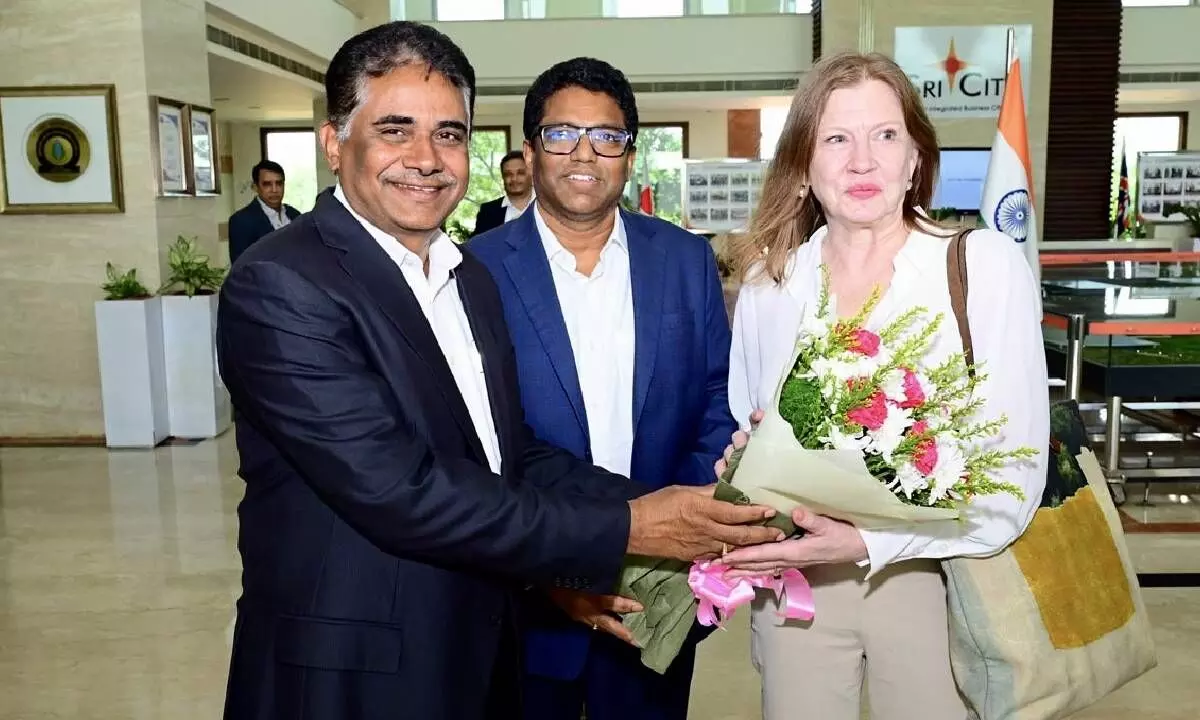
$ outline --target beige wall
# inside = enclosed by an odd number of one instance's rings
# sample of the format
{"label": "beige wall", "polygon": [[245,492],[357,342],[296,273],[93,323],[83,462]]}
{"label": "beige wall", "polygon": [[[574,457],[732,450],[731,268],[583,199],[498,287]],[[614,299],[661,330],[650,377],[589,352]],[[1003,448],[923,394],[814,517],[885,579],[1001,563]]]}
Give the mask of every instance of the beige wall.
{"label": "beige wall", "polygon": [[204,54],[203,0],[9,0],[0,3],[0,87],[104,83],[116,84],[125,213],[98,215],[0,216],[0,323],[6,337],[0,348],[0,437],[94,437],[103,434],[93,304],[100,298],[106,260],[125,268],[136,267],[152,291],[159,285],[164,247],[180,232],[198,235],[213,248],[217,231],[212,219],[216,199],[155,199],[150,146],[150,93],[158,92],[185,102],[210,105],[207,69]]}

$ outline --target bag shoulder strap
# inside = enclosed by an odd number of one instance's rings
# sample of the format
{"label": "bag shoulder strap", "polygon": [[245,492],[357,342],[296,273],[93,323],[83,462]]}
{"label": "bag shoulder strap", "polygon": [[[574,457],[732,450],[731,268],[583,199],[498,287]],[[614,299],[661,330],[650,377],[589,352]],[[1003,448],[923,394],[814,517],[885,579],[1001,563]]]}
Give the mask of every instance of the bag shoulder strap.
{"label": "bag shoulder strap", "polygon": [[973,230],[964,229],[957,232],[948,244],[947,255],[947,275],[952,308],[956,318],[968,368],[972,368],[974,364],[973,345],[967,314],[968,280],[966,254],[966,238]]}

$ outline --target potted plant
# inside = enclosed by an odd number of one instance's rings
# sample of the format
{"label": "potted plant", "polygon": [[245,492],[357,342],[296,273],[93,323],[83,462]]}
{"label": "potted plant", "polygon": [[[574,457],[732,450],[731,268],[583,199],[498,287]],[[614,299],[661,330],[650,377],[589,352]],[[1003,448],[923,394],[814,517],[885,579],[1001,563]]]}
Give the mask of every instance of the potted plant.
{"label": "potted plant", "polygon": [[106,442],[107,447],[155,447],[168,436],[168,421],[165,366],[162,338],[162,303],[138,280],[136,268],[121,272],[111,262],[106,264],[106,280],[102,285],[105,299],[95,302],[97,341]]}
{"label": "potted plant", "polygon": [[1193,206],[1186,206],[1179,204],[1173,204],[1164,208],[1164,217],[1170,217],[1178,213],[1183,216],[1188,227],[1189,235],[1192,238],[1193,250],[1200,248],[1200,208]]}
{"label": "potted plant", "polygon": [[200,250],[196,239],[179,236],[168,252],[168,278],[158,292],[162,299],[162,321],[170,436],[182,438],[210,438],[221,434],[231,424],[231,412],[228,394],[220,378],[216,361],[215,342],[218,290],[227,270],[210,264],[209,257]]}

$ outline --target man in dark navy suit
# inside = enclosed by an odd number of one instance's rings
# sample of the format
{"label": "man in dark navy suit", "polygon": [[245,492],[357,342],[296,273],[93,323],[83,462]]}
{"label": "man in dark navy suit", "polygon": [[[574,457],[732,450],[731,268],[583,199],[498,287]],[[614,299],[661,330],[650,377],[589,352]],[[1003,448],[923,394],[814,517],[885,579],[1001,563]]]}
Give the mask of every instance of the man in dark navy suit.
{"label": "man in dark navy suit", "polygon": [[[621,71],[600,60],[578,58],[553,66],[534,82],[526,97],[524,114],[525,156],[533,171],[537,201],[522,217],[471,242],[469,247],[491,271],[498,284],[513,341],[526,416],[535,435],[607,469],[656,489],[673,484],[706,485],[736,425],[728,407],[727,384],[730,331],[714,255],[706,240],[658,218],[619,210],[619,202],[633,166],[639,118],[632,88]],[[617,614],[629,609],[630,600],[560,589],[547,592],[555,608],[529,602],[531,620],[526,637],[525,720],[577,720],[585,707],[588,720],[686,720],[698,627],[664,676],[646,668]]]}
{"label": "man in dark navy suit", "polygon": [[228,228],[230,261],[231,265],[249,247],[263,237],[287,225],[301,215],[299,211],[283,202],[285,190],[285,177],[283,167],[273,161],[263,160],[252,168],[253,187],[257,196],[247,206],[236,212],[230,217]]}
{"label": "man in dark navy suit", "polygon": [[611,593],[625,554],[691,559],[719,552],[723,544],[744,545],[778,539],[778,533],[751,524],[771,513],[764,508],[738,507],[712,499],[712,489],[675,486],[651,492],[536,439],[523,419],[515,357],[495,284],[484,267],[438,229],[465,192],[469,173],[468,138],[475,93],[474,71],[458,47],[431,27],[397,21],[354,36],[337,52],[325,76],[329,114],[319,136],[339,184],[309,213],[245,251],[222,286],[217,341],[222,376],[238,409],[237,440],[246,491],[239,508],[239,547],[243,569],[225,709],[228,720],[476,720],[519,716],[520,662],[514,620],[517,595],[554,588]]}
{"label": "man in dark navy suit", "polygon": [[472,234],[473,238],[521,216],[533,200],[533,186],[525,157],[521,150],[515,150],[505,154],[500,163],[500,167],[505,194],[504,196],[481,204],[477,214]]}

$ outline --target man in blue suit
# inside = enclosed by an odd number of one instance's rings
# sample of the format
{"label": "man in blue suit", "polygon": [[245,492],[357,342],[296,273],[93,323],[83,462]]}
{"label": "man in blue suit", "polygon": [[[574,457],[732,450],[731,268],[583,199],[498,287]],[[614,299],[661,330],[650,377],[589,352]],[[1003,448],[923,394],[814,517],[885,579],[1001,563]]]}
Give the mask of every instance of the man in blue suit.
{"label": "man in blue suit", "polygon": [[[662,220],[619,210],[619,201],[633,166],[638,117],[632,88],[620,71],[599,60],[579,58],[553,66],[534,82],[526,98],[524,113],[525,157],[533,172],[536,199],[532,211],[471,241],[469,249],[488,267],[499,288],[516,355],[520,388],[527,421],[537,436],[601,467],[655,488],[673,484],[704,485],[712,481],[713,466],[736,426],[727,405],[727,369],[730,335],[714,254],[705,240]],[[585,707],[589,720],[682,720],[686,719],[697,631],[664,676],[645,668],[618,614],[634,609],[630,600],[559,589],[548,592],[550,603],[526,608],[524,700],[526,720],[577,720]]]}
{"label": "man in blue suit", "polygon": [[229,221],[229,249],[231,265],[249,247],[263,237],[289,224],[301,214],[298,210],[283,202],[285,190],[285,177],[283,167],[273,161],[263,160],[252,168],[253,187],[257,196],[248,205],[232,215]]}

